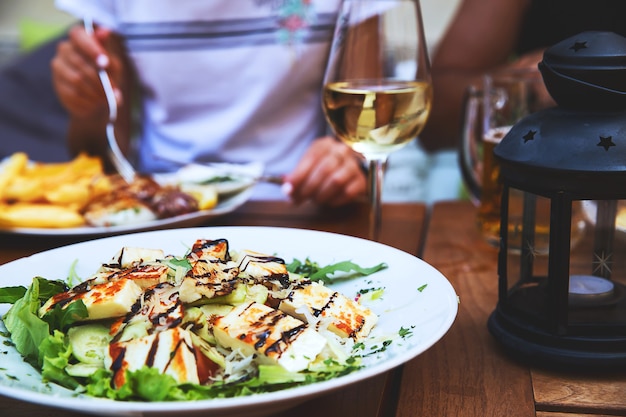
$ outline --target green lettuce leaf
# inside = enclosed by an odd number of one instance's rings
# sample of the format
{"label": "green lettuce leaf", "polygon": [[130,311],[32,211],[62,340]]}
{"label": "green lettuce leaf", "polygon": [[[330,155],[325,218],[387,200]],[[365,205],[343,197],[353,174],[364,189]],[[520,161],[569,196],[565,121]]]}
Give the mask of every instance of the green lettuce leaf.
{"label": "green lettuce leaf", "polygon": [[98,370],[88,378],[88,382],[86,386],[86,393],[93,396],[107,398],[122,401],[177,401],[207,398],[206,396],[189,396],[180,388],[184,385],[179,385],[173,377],[169,375],[160,373],[158,369],[145,366],[138,370],[125,372],[126,382],[121,388],[114,388],[112,382],[112,376],[111,372],[105,369]]}
{"label": "green lettuce leaf", "polygon": [[70,360],[72,351],[69,343],[64,333],[55,329],[54,333],[43,340],[39,349],[40,355],[40,361],[42,365],[41,371],[43,380],[54,382],[69,389],[74,389],[81,385],[75,378],[67,374],[65,370]]}
{"label": "green lettuce leaf", "polygon": [[57,304],[41,318],[48,323],[51,330],[59,330],[66,333],[70,326],[84,318],[88,317],[88,311],[83,301],[79,299],[70,303],[69,305],[63,306]]}
{"label": "green lettuce leaf", "polygon": [[24,286],[15,286],[13,287],[6,287],[0,288],[0,303],[4,303],[13,304],[18,300],[23,297],[27,290]]}
{"label": "green lettuce leaf", "polygon": [[24,358],[27,362],[38,369],[42,368],[39,358],[39,347],[43,341],[48,337],[50,333],[48,324],[37,316],[37,312],[41,304],[40,299],[40,287],[45,280],[38,278],[34,278],[31,285],[26,291],[23,297],[14,302],[12,306],[2,318],[7,329],[11,334],[11,340],[15,345],[16,349]]}
{"label": "green lettuce leaf", "polygon": [[41,304],[45,302],[50,298],[55,295],[67,291],[69,288],[64,281],[56,280],[50,280],[40,277],[33,278],[38,281],[39,285],[39,293],[38,298]]}

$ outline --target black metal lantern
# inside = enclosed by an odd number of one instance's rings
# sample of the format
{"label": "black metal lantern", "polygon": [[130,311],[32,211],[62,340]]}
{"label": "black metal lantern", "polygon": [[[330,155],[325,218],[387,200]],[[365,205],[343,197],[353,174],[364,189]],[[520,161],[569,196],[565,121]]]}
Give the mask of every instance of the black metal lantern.
{"label": "black metal lantern", "polygon": [[532,114],[514,126],[493,152],[500,163],[500,176],[503,185],[500,252],[498,261],[499,291],[498,303],[488,322],[489,331],[513,355],[540,366],[569,368],[610,369],[626,365],[626,39],[610,32],[586,32],[556,44],[545,52],[540,68],[547,88],[559,106]]}

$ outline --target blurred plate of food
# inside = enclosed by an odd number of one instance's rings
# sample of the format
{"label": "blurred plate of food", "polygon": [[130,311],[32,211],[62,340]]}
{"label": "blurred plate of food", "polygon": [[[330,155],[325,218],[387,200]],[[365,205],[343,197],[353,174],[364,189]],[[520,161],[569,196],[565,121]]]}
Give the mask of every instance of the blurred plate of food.
{"label": "blurred plate of food", "polygon": [[99,158],[81,154],[70,161],[58,163],[44,163],[30,160],[25,153],[15,153],[0,162],[0,233],[43,236],[108,235],[167,228],[196,226],[214,218],[233,211],[249,199],[253,186],[263,170],[263,166],[257,163],[245,164],[212,164],[208,165],[192,164],[172,173],[138,177],[130,185],[116,175],[105,175],[102,162]]}

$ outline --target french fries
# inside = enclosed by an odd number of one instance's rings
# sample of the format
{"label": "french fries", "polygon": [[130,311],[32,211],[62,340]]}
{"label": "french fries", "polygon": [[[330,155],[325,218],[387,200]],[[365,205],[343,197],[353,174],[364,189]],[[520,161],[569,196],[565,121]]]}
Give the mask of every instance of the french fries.
{"label": "french fries", "polygon": [[0,226],[10,228],[28,227],[33,228],[63,228],[78,227],[84,225],[85,221],[83,217],[77,210],[63,206],[40,203],[25,203],[20,202],[12,204],[0,204]]}
{"label": "french fries", "polygon": [[80,210],[95,196],[110,191],[111,185],[103,170],[102,162],[99,158],[80,154],[71,161],[60,163],[47,163],[31,162],[26,154],[21,152],[11,155],[0,167],[0,227],[11,227],[65,228],[82,226],[85,222]]}
{"label": "french fries", "polygon": [[[105,196],[109,200],[108,206],[97,210],[105,212],[104,216],[118,217],[119,206],[114,203],[124,199],[131,199],[138,211],[150,201],[150,209],[156,217],[156,209],[166,207],[173,193],[159,192],[150,181],[136,181],[130,186],[115,176],[109,176],[104,173],[103,164],[99,158],[81,154],[71,161],[59,163],[45,163],[30,161],[27,154],[18,152],[5,159],[0,165],[0,228],[70,228],[84,226],[97,226],[91,214]],[[185,200],[178,199],[175,207],[180,210],[188,210],[189,206],[194,210],[205,210],[213,208],[218,202],[218,190],[213,185],[184,183],[170,186],[176,187],[198,203],[185,207],[180,202]],[[144,201],[136,196],[142,194]],[[155,196],[161,200],[152,200]],[[131,218],[126,221],[138,221]]]}
{"label": "french fries", "polygon": [[24,153],[15,153],[5,163],[2,171],[0,171],[0,199],[3,199],[5,191],[7,187],[16,176],[23,171],[26,166],[28,162],[28,156]]}

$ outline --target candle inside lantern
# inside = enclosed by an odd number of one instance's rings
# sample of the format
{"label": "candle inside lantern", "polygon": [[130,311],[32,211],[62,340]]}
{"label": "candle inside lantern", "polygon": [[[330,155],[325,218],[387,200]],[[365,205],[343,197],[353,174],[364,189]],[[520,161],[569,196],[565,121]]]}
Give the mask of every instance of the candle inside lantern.
{"label": "candle inside lantern", "polygon": [[589,275],[571,275],[569,282],[569,297],[570,303],[577,304],[585,304],[587,305],[605,302],[612,297],[615,287],[613,282],[605,278]]}

